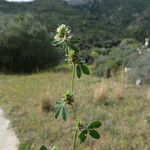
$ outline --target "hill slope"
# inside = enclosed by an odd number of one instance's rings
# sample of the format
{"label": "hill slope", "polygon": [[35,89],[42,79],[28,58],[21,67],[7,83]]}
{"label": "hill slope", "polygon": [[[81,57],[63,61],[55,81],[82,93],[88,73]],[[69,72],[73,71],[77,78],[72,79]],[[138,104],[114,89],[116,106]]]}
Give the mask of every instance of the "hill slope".
{"label": "hill slope", "polygon": [[[75,35],[79,35],[81,38],[81,48],[86,49],[93,47],[110,47],[119,43],[120,39],[127,37],[131,37],[139,39],[137,40],[142,40],[150,34],[150,28],[149,30],[150,22],[150,4],[149,0],[124,0],[120,1],[112,0],[81,0],[76,1],[72,0],[65,2],[61,0],[37,0],[33,2],[27,3],[10,3],[3,1],[5,0],[0,0],[0,11],[4,13],[18,14],[27,12],[33,15],[44,24],[48,27],[49,31],[54,30],[58,24],[63,24],[61,23],[69,24],[73,29]],[[69,4],[79,4],[74,6]]]}

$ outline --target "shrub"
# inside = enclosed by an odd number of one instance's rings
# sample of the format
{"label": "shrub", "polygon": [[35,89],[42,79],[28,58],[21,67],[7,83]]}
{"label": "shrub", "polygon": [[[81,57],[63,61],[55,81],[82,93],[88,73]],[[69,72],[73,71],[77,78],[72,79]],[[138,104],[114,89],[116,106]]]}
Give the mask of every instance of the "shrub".
{"label": "shrub", "polygon": [[140,44],[134,40],[132,39],[125,39],[116,47],[111,49],[109,49],[105,51],[111,51],[107,53],[109,54],[108,55],[104,55],[104,54],[96,59],[95,62],[95,67],[94,74],[100,77],[102,76],[107,77],[111,77],[111,73],[116,73],[117,70],[120,69],[120,66],[126,67],[130,66],[131,62],[136,59],[139,55],[137,52],[137,49]]}
{"label": "shrub", "polygon": [[150,58],[150,53],[148,52],[146,52],[146,53],[138,57],[134,60],[132,62],[130,65],[130,68],[132,68],[130,72],[129,73],[129,78],[132,80],[130,81],[137,82],[135,81],[139,78],[141,78],[143,84],[150,84],[150,60],[149,62]]}
{"label": "shrub", "polygon": [[[94,74],[100,77],[103,76],[108,78],[111,77],[111,73],[115,73],[119,67],[120,65],[120,61],[119,60],[109,59],[107,61],[107,57],[105,57],[104,60],[105,61],[107,62],[99,64],[98,67],[96,65],[96,69],[94,73]],[[100,63],[100,61],[98,62]]]}
{"label": "shrub", "polygon": [[137,49],[139,45],[139,43],[132,39],[126,39],[122,41],[118,46],[118,47],[112,49],[111,53],[110,54],[111,56],[118,60],[120,60],[122,65],[126,65],[128,63],[129,59],[128,59],[130,56],[131,55],[134,53],[138,53],[137,52],[136,48]]}
{"label": "shrub", "polygon": [[53,66],[57,64],[59,59],[58,51],[54,50],[55,49],[50,46],[50,40],[48,32],[45,26],[42,25],[34,19],[34,17],[29,14],[24,14],[26,15],[21,15],[13,16],[7,24],[5,19],[3,19],[3,25],[1,25],[0,36],[0,70],[2,71],[7,70],[5,71],[25,72],[29,72],[47,68],[51,66]]}
{"label": "shrub", "polygon": [[98,66],[103,64],[112,58],[108,56],[102,56],[98,57],[95,61],[95,64],[97,68]]}
{"label": "shrub", "polygon": [[108,55],[110,51],[110,49],[108,48],[100,48],[94,47],[96,48],[92,48],[91,50],[93,53],[93,51],[97,53],[99,55]]}
{"label": "shrub", "polygon": [[98,52],[94,51],[92,51],[91,54],[91,56],[95,59],[99,57],[99,56]]}

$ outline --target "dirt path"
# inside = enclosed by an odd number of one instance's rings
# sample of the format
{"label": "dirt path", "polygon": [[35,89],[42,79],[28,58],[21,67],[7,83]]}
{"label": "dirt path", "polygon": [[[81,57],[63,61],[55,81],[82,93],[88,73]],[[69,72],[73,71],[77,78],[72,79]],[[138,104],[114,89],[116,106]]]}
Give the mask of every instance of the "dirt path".
{"label": "dirt path", "polygon": [[0,109],[0,150],[18,150],[19,141],[14,132],[10,127],[10,121],[4,117],[4,113],[3,110]]}

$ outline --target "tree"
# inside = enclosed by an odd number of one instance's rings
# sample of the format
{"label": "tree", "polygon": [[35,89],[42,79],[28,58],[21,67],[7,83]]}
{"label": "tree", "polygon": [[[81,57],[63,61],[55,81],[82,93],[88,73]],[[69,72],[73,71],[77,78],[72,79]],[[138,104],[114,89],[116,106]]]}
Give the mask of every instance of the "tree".
{"label": "tree", "polygon": [[26,15],[21,15],[11,16],[12,18],[8,17],[10,21],[6,23],[7,19],[1,17],[0,19],[4,21],[0,24],[1,28],[0,33],[0,70],[2,71],[7,70],[5,71],[26,72],[30,72],[41,69],[45,69],[45,68],[53,66],[58,63],[59,58],[58,51],[57,51],[51,48],[50,38],[46,27],[37,22],[33,16],[29,14],[24,14]]}

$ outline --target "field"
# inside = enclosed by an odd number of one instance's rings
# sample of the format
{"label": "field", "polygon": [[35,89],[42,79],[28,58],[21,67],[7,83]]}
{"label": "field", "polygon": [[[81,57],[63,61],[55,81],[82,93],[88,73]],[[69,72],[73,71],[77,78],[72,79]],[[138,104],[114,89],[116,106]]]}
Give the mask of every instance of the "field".
{"label": "field", "polygon": [[[85,76],[81,79],[76,81],[76,90],[77,104],[79,108],[78,112],[81,117],[82,118],[88,121],[99,120],[103,123],[102,127],[99,131],[101,134],[101,139],[93,142],[89,137],[88,140],[85,144],[81,145],[78,144],[78,149],[81,150],[149,150],[150,148],[150,87],[146,86],[142,87],[135,87],[135,85],[127,84],[125,85],[124,77],[120,77],[102,80],[91,75],[92,76]],[[71,74],[68,72],[57,72],[51,71],[49,72],[40,73],[29,75],[0,75],[0,106],[5,112],[7,116],[12,122],[12,126],[16,133],[22,144],[27,143],[33,143],[33,149],[37,150],[40,145],[45,144],[49,146],[57,145],[63,150],[69,150],[71,143],[71,134],[72,130],[71,121],[66,123],[54,119],[54,103],[61,98],[63,93],[70,87]]]}

